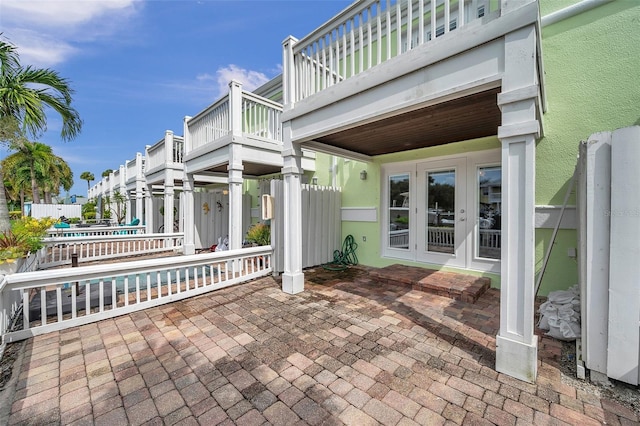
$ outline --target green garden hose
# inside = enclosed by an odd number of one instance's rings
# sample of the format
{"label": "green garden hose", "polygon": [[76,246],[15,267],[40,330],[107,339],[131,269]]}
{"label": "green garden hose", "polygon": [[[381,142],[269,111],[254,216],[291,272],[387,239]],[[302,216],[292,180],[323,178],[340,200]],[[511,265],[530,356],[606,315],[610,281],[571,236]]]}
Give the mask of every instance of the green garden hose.
{"label": "green garden hose", "polygon": [[357,244],[352,235],[348,235],[345,239],[342,246],[342,251],[338,250],[334,250],[333,261],[322,265],[324,269],[335,271],[339,271],[347,269],[351,265],[358,265],[358,260],[355,252],[357,248]]}

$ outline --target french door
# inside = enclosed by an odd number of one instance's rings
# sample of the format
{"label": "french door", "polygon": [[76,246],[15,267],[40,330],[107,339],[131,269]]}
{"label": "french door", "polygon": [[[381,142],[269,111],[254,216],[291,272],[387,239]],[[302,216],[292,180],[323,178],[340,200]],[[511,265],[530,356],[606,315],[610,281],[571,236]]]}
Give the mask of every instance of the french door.
{"label": "french door", "polygon": [[417,196],[416,221],[418,226],[416,255],[418,260],[430,263],[443,264],[458,267],[466,267],[466,250],[464,242],[467,233],[466,178],[466,158],[455,158],[448,160],[433,161],[417,164]]}
{"label": "french door", "polygon": [[498,150],[422,161],[383,166],[387,189],[384,199],[387,207],[383,213],[387,219],[385,232],[387,236],[383,250],[384,255],[427,263],[495,272],[499,272],[500,246],[501,171]]}

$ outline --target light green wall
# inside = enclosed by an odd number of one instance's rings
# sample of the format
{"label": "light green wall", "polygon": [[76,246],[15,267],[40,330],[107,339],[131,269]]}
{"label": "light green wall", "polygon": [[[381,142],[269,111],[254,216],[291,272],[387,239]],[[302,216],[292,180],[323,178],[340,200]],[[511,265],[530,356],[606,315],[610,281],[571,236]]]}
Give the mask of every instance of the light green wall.
{"label": "light green wall", "polygon": [[[544,137],[537,143],[536,204],[561,205],[576,164],[579,142],[597,131],[608,131],[640,123],[640,2],[625,0],[618,0],[604,5],[544,28],[542,34],[542,46],[548,111],[544,114]],[[576,260],[567,256],[567,249],[577,247],[576,231],[561,230],[554,243],[552,254],[543,279],[540,294],[545,295],[552,290],[565,289],[578,282]],[[536,269],[540,268],[551,238],[552,230],[536,230]],[[542,16],[577,2],[575,1],[547,0],[540,4]],[[575,204],[575,198],[572,194],[569,204]]]}
{"label": "light green wall", "polygon": [[[575,166],[579,142],[595,132],[605,131],[640,123],[640,1],[618,0],[542,29],[542,46],[547,107],[544,117],[544,137],[537,143],[536,168],[536,205],[561,205]],[[380,165],[384,163],[407,161],[499,147],[498,138],[486,138],[413,151],[379,156],[370,164],[339,160],[338,185],[343,188],[343,207],[376,207],[379,215],[381,190]],[[549,291],[566,288],[577,283],[577,261],[567,255],[568,249],[577,247],[576,232],[572,230],[559,230],[539,294],[546,295]],[[409,262],[380,258],[380,223],[343,222],[342,235],[352,234],[359,246],[356,252],[361,263],[373,266],[384,266],[395,263],[413,264]],[[537,229],[535,242],[536,270],[540,270],[552,233],[552,229]],[[545,0],[539,5],[543,16],[577,2],[577,0]],[[325,157],[326,164],[320,165],[323,160],[319,154],[317,173],[320,184],[328,184],[329,156]],[[367,181],[360,181],[359,176],[360,170],[367,170]],[[499,286],[499,276],[491,275],[493,286]],[[440,268],[440,265],[419,265]],[[576,203],[573,196],[569,203]]]}
{"label": "light green wall", "polygon": [[[431,158],[474,151],[481,151],[500,147],[500,143],[496,137],[488,137],[474,140],[379,156],[369,163],[339,159],[338,166],[337,185],[343,188],[342,207],[375,207],[380,216],[380,209],[382,185],[381,178],[381,164]],[[491,277],[493,287],[499,287],[500,279],[499,275],[446,267],[435,265],[381,257],[381,239],[379,222],[361,222],[343,221],[342,226],[343,239],[348,235],[353,235],[358,245],[356,253],[361,264],[378,267],[382,267],[397,263],[420,266],[441,270],[462,272],[473,275]],[[327,184],[329,176],[324,174],[323,170],[329,170],[330,159],[327,159],[327,168],[317,163],[318,176],[323,175],[322,180],[319,176],[319,184]],[[363,169],[367,171],[367,180],[360,180],[360,174]]]}

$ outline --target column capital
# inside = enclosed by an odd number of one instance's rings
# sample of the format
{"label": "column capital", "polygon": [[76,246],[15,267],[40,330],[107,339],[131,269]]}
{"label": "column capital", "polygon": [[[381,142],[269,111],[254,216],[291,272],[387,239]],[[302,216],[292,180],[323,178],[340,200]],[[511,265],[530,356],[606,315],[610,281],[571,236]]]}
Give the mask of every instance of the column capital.
{"label": "column capital", "polygon": [[523,122],[500,126],[498,128],[498,138],[503,142],[512,142],[521,141],[522,138],[530,135],[537,139],[540,137],[540,124],[536,119]]}

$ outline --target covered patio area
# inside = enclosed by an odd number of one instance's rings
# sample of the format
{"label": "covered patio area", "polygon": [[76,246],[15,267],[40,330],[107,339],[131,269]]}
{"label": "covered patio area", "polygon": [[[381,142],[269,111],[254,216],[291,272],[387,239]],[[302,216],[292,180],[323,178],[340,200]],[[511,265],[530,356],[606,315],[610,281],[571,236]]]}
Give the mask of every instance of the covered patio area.
{"label": "covered patio area", "polygon": [[526,383],[495,371],[495,338],[499,325],[499,290],[489,288],[473,303],[432,294],[405,286],[382,283],[365,267],[353,267],[344,271],[305,270],[305,291],[294,295],[283,293],[279,280],[269,277],[181,301],[58,332],[54,332],[14,344],[20,345],[11,381],[0,394],[3,409],[0,424],[252,424],[342,424],[429,425],[450,423],[463,424],[631,424],[638,421],[640,408],[616,399],[613,392],[578,381],[562,373],[562,343],[546,337],[540,337],[538,383]]}

